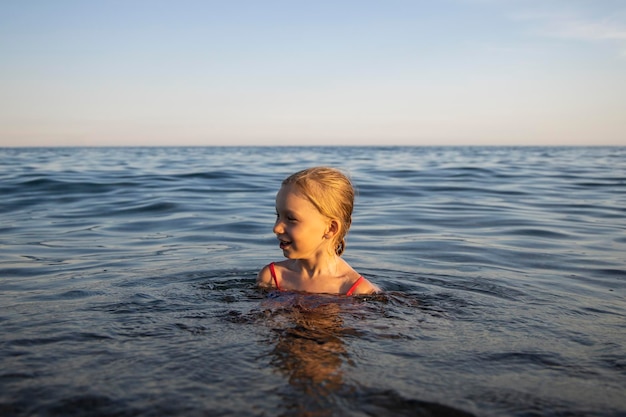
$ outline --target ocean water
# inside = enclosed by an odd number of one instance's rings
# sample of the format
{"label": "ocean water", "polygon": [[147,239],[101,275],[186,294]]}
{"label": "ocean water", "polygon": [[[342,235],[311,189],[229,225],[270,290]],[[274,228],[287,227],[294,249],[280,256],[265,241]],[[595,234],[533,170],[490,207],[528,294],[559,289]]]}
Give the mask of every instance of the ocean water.
{"label": "ocean water", "polygon": [[[626,416],[626,148],[400,148],[343,147],[315,148],[76,148],[0,149],[0,416]],[[312,165],[333,165],[348,171],[359,191],[345,257],[355,269],[385,290],[381,295],[354,298],[259,291],[254,287],[257,270],[283,256],[272,233],[275,194],[284,176]]]}

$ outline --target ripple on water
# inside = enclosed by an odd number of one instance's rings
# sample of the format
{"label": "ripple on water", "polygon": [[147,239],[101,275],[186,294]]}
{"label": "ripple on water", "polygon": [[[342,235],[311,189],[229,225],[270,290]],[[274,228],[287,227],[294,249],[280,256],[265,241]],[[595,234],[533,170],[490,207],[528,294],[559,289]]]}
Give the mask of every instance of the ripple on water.
{"label": "ripple on water", "polygon": [[[618,416],[624,414],[626,310],[624,306],[626,231],[624,148],[296,148],[274,148],[0,149],[0,213],[0,320],[3,332],[0,355],[0,415],[185,415],[365,416],[370,415]],[[300,168],[320,164],[341,166],[349,172],[359,189],[346,257],[358,271],[384,289],[381,295],[348,298],[259,291],[254,287],[257,270],[281,256],[272,233],[275,194],[283,178]]]}

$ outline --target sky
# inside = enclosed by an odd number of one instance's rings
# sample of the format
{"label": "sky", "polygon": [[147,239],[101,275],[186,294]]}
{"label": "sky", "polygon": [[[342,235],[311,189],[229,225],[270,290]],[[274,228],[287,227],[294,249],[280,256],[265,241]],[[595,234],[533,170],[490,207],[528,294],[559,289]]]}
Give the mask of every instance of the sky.
{"label": "sky", "polygon": [[10,1],[0,0],[0,146],[50,146],[377,145],[446,146],[523,145],[626,145],[626,1],[622,0],[245,0]]}

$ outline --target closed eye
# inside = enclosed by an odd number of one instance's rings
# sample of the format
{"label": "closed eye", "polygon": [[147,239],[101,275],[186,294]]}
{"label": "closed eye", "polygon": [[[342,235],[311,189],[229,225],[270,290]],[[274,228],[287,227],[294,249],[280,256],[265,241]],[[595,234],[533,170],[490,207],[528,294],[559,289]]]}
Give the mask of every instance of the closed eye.
{"label": "closed eye", "polygon": [[[287,221],[292,222],[297,222],[298,220],[297,218],[292,215],[288,214],[285,216]],[[277,220],[281,217],[279,213],[277,211],[276,213],[276,218]]]}

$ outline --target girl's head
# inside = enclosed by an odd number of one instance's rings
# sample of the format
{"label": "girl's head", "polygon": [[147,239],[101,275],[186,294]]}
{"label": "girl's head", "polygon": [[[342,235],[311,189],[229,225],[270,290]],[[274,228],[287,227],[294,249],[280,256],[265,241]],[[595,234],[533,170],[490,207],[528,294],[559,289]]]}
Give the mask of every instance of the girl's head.
{"label": "girl's head", "polygon": [[339,230],[333,237],[333,246],[336,254],[341,255],[346,248],[345,237],[350,227],[355,193],[353,186],[349,178],[337,169],[325,167],[314,167],[297,172],[285,179],[282,183],[283,187],[289,185],[294,186],[302,196],[312,203],[321,214],[329,219],[334,220],[338,223]]}

